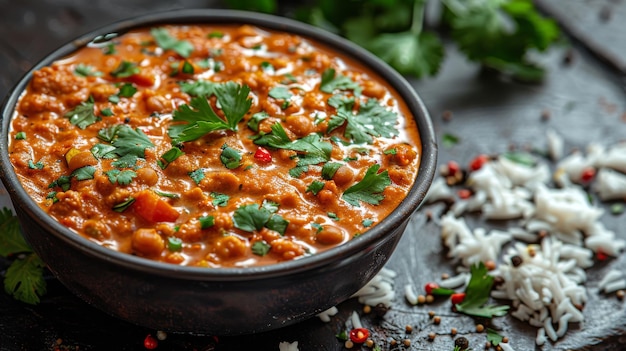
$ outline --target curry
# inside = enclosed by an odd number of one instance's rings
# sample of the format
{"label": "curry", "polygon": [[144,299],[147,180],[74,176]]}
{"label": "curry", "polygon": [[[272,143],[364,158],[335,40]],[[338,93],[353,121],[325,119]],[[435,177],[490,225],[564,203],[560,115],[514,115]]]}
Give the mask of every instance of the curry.
{"label": "curry", "polygon": [[268,264],[305,257],[345,243],[378,224],[402,201],[416,180],[421,150],[418,130],[403,101],[384,80],[352,59],[304,37],[248,26],[170,25],[132,31],[121,35],[101,37],[65,58],[34,72],[17,106],[11,123],[10,159],[26,191],[53,218],[88,239],[114,250],[169,263],[210,267],[242,267]]}

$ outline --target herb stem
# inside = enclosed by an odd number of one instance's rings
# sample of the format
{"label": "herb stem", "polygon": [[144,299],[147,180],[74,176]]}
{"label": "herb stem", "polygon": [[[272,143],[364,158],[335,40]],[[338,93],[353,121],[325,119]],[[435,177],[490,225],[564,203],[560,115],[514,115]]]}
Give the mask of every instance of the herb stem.
{"label": "herb stem", "polygon": [[425,0],[414,0],[413,5],[412,21],[411,23],[410,32],[415,35],[419,35],[422,31],[423,27],[423,22],[425,6]]}

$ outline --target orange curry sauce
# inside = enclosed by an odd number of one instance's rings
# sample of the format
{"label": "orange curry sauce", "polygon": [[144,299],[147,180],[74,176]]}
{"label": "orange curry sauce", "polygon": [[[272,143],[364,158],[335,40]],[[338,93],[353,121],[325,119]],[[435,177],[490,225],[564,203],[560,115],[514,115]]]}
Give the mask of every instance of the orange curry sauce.
{"label": "orange curry sauce", "polygon": [[342,244],[379,223],[403,200],[416,178],[420,157],[420,141],[416,126],[405,105],[382,79],[356,62],[303,37],[246,26],[191,26],[163,26],[133,31],[98,44],[93,43],[71,55],[33,73],[32,80],[20,100],[11,123],[10,158],[23,186],[36,202],[56,220],[89,239],[115,250],[175,264],[223,267],[262,265],[303,257]]}

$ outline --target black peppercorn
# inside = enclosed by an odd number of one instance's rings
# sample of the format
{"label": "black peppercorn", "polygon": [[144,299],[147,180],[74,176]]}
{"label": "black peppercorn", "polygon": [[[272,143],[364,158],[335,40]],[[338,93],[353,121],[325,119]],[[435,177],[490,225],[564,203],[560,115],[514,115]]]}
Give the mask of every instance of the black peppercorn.
{"label": "black peppercorn", "polygon": [[512,257],[511,258],[511,262],[514,267],[517,267],[523,263],[523,259],[520,256],[516,255]]}
{"label": "black peppercorn", "polygon": [[381,303],[380,303],[375,306],[374,307],[373,311],[376,316],[380,318],[384,317],[384,316],[387,312],[389,308],[383,304]]}
{"label": "black peppercorn", "polygon": [[455,347],[457,347],[461,350],[467,350],[469,347],[469,342],[467,338],[463,337],[458,337],[460,338],[455,339]]}

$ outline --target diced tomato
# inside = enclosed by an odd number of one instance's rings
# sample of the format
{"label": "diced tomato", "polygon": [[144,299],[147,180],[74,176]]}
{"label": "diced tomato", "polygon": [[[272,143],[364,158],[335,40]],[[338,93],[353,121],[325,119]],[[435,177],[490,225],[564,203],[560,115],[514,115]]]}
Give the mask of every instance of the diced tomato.
{"label": "diced tomato", "polygon": [[256,151],[255,150],[254,158],[260,161],[265,162],[270,162],[272,161],[272,157],[269,151],[266,149],[262,147],[258,147]]}
{"label": "diced tomato", "polygon": [[148,87],[152,87],[155,83],[155,77],[152,75],[142,73],[138,73],[131,76],[127,78],[129,81],[139,86]]}
{"label": "diced tomato", "polygon": [[149,190],[144,190],[134,196],[135,200],[132,206],[135,212],[146,220],[153,222],[174,222],[179,217],[180,213],[166,201],[162,199],[155,193]]}
{"label": "diced tomato", "polygon": [[470,162],[469,167],[471,171],[475,171],[481,169],[484,164],[488,162],[489,158],[486,154],[481,154],[477,156]]}
{"label": "diced tomato", "polygon": [[354,343],[360,344],[366,342],[369,336],[369,330],[365,328],[355,328],[351,330],[349,334],[350,340]]}
{"label": "diced tomato", "polygon": [[451,298],[451,302],[456,305],[462,303],[466,295],[465,293],[454,293],[456,294],[452,294],[450,298]]}

